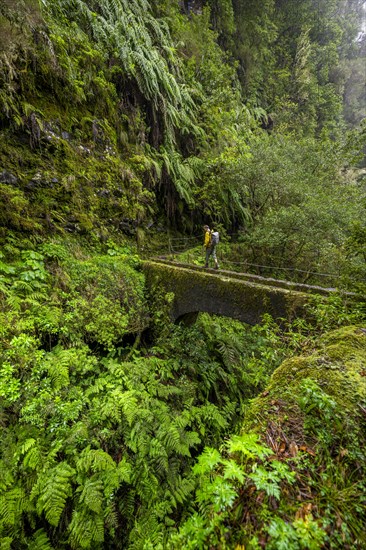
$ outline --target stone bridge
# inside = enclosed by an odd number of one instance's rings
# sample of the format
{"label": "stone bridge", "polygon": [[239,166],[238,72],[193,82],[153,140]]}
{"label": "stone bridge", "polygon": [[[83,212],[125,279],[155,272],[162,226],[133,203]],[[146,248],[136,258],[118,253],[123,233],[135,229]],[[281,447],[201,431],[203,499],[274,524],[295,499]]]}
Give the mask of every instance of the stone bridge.
{"label": "stone bridge", "polygon": [[243,273],[238,273],[220,270],[206,269],[188,264],[182,264],[160,259],[142,262],[148,287],[153,295],[163,289],[165,293],[170,292],[174,294],[171,309],[171,316],[174,323],[182,320],[188,322],[194,320],[199,312],[205,312],[230,317],[252,325],[259,323],[262,315],[268,312],[275,319],[285,318],[290,319],[304,315],[304,306],[311,301],[313,293],[326,296],[338,291],[335,289],[294,283]]}

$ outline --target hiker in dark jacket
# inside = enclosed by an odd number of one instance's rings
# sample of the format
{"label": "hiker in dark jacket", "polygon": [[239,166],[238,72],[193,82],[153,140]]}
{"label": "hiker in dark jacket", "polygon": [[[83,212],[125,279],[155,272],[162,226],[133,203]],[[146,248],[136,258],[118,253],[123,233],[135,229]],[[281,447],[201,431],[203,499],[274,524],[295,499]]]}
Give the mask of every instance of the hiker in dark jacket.
{"label": "hiker in dark jacket", "polygon": [[216,254],[216,248],[219,241],[219,233],[213,229],[211,230],[207,224],[204,227],[205,234],[204,241],[204,246],[206,250],[205,261],[206,259],[205,268],[209,268],[209,261],[210,255],[214,259],[215,265],[215,269],[219,269],[218,262]]}

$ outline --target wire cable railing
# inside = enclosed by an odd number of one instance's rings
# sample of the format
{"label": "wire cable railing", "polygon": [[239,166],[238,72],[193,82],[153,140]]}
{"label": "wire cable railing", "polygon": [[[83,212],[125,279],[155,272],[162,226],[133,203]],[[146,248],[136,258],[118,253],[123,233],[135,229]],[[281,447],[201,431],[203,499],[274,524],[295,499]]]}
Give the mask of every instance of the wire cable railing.
{"label": "wire cable railing", "polygon": [[[230,270],[240,273],[256,274],[261,276],[284,277],[300,283],[306,283],[312,281],[321,281],[324,285],[324,281],[328,280],[330,284],[336,285],[341,281],[342,277],[340,269],[336,272],[324,272],[323,270],[305,269],[298,267],[268,264],[266,263],[255,263],[246,259],[242,261],[234,260],[219,246],[217,254],[221,269]],[[169,236],[168,243],[168,249],[161,252],[159,256],[173,261],[177,261],[197,266],[203,266],[205,261],[205,256],[201,249],[203,241],[202,234],[185,237],[173,237]],[[226,236],[233,240],[238,236],[237,232]],[[318,251],[314,251],[314,255],[318,255]],[[224,245],[229,244],[224,241]]]}

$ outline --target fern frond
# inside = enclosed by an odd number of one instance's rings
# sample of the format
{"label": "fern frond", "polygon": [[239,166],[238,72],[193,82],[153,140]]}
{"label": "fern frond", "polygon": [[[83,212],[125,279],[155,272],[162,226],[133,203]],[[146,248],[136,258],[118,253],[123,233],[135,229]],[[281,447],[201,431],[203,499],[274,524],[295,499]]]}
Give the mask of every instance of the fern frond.
{"label": "fern frond", "polygon": [[163,548],[163,541],[164,543],[162,525],[160,520],[161,518],[159,512],[156,508],[151,508],[141,517],[136,518],[134,527],[130,537],[131,543],[128,547],[132,550],[138,550],[143,547],[148,548]]}
{"label": "fern frond", "polygon": [[99,514],[102,510],[103,498],[103,484],[101,479],[95,479],[91,478],[86,480],[83,487],[79,500],[80,504],[84,504],[92,511]]}
{"label": "fern frond", "polygon": [[159,475],[161,475],[165,472],[167,472],[169,468],[169,464],[168,455],[165,448],[161,442],[157,438],[153,438],[150,443],[149,456],[153,461],[156,470]]}
{"label": "fern frond", "polygon": [[45,365],[53,386],[56,390],[69,385],[69,357],[68,350],[64,350],[59,346],[52,350],[46,357]]}
{"label": "fern frond", "polygon": [[157,435],[162,441],[169,455],[173,451],[177,452],[180,444],[180,437],[181,439],[180,433],[178,429],[174,424],[170,425],[169,424],[165,424],[158,430]]}
{"label": "fern frond", "polygon": [[94,450],[95,449],[86,448],[82,452],[76,464],[77,471],[82,473],[93,472],[93,473],[100,472],[104,472],[110,470],[115,470],[116,466],[115,462],[109,454],[100,449]]}
{"label": "fern frond", "polygon": [[23,460],[23,464],[24,468],[36,471],[40,471],[43,467],[43,463],[44,457],[41,448],[36,445],[32,445],[26,453]]}
{"label": "fern frond", "polygon": [[119,481],[122,482],[130,483],[132,468],[130,464],[127,461],[125,457],[123,457],[123,458],[119,463],[117,469],[118,473]]}
{"label": "fern frond", "polygon": [[92,513],[88,509],[73,510],[72,519],[69,526],[71,547],[75,549],[83,548],[88,549],[93,548],[93,543],[98,544],[98,545],[104,541],[104,522],[103,517]]}
{"label": "fern frond", "polygon": [[92,406],[98,410],[98,418],[103,421],[109,426],[120,423],[122,415],[120,406],[117,401],[109,396],[107,398],[101,399],[94,399],[92,402]]}
{"label": "fern frond", "polygon": [[94,382],[95,383],[91,385],[86,389],[85,394],[88,398],[94,395],[94,394],[98,394],[102,392],[105,388],[108,383],[106,379],[102,377],[98,377]]}
{"label": "fern frond", "polygon": [[28,438],[23,444],[20,449],[20,455],[27,453],[31,448],[35,446],[36,440],[33,438]]}
{"label": "fern frond", "polygon": [[72,495],[71,484],[71,477],[75,474],[75,470],[69,466],[66,462],[61,462],[56,466],[48,470],[44,473],[40,475],[36,485],[32,491],[31,498],[33,500],[37,499],[36,506],[37,511],[40,516],[44,512],[46,518],[49,523],[54,526],[58,525],[67,500]]}
{"label": "fern frond", "polygon": [[225,365],[227,366],[231,366],[237,363],[240,358],[240,357],[236,348],[231,345],[227,342],[220,342],[218,345],[219,350],[221,354]]}
{"label": "fern frond", "polygon": [[23,511],[25,507],[26,496],[24,491],[21,487],[16,487],[0,495],[0,518],[4,525],[11,526],[15,526],[19,517]]}
{"label": "fern frond", "polygon": [[110,533],[113,529],[113,531],[117,529],[119,524],[119,515],[117,511],[117,507],[115,502],[110,502],[106,507],[104,511],[104,517],[105,527]]}
{"label": "fern frond", "polygon": [[170,487],[171,495],[174,500],[174,504],[176,507],[176,503],[182,504],[187,501],[190,496],[195,488],[195,484],[194,480],[185,479],[178,475],[175,479],[175,483],[173,487]]}
{"label": "fern frond", "polygon": [[14,477],[12,473],[3,460],[0,460],[0,470],[1,474],[0,479],[0,492],[6,491],[6,490],[14,484]]}
{"label": "fern frond", "polygon": [[132,391],[122,391],[118,389],[112,392],[112,396],[115,401],[118,405],[122,411],[129,425],[133,425],[132,424],[137,414],[138,410],[138,404],[135,391],[131,390]]}
{"label": "fern frond", "polygon": [[32,539],[29,543],[28,548],[30,550],[54,550],[54,548],[51,543],[46,533],[43,529],[40,529],[34,533],[32,537]]}

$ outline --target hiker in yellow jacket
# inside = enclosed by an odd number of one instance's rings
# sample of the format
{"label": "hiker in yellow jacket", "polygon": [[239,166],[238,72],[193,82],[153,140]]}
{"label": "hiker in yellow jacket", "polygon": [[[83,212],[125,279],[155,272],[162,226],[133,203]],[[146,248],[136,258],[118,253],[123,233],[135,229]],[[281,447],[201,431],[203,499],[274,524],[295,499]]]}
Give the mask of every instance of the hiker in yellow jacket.
{"label": "hiker in yellow jacket", "polygon": [[209,261],[210,255],[214,259],[215,265],[215,269],[219,269],[218,261],[216,254],[216,248],[219,241],[219,234],[217,231],[211,230],[207,224],[204,227],[205,234],[204,239],[204,246],[206,250],[205,260],[205,268],[209,268]]}

